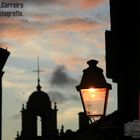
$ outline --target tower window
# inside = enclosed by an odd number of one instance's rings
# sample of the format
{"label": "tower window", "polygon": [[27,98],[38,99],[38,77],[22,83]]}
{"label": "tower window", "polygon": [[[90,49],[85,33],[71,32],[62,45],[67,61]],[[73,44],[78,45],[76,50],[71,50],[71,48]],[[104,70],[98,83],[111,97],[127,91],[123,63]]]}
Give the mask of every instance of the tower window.
{"label": "tower window", "polygon": [[37,136],[42,136],[42,130],[41,121],[41,117],[39,116],[37,116]]}

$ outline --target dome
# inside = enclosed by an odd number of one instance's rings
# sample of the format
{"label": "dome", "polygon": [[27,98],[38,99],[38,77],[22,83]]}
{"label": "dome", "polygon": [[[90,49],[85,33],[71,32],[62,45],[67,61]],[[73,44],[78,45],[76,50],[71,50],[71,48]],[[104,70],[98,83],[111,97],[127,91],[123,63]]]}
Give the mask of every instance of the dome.
{"label": "dome", "polygon": [[51,104],[50,99],[47,93],[44,92],[40,90],[36,90],[38,91],[34,91],[29,97],[27,104],[27,109],[33,112],[38,113],[43,113],[45,111],[46,113],[46,111],[51,109]]}

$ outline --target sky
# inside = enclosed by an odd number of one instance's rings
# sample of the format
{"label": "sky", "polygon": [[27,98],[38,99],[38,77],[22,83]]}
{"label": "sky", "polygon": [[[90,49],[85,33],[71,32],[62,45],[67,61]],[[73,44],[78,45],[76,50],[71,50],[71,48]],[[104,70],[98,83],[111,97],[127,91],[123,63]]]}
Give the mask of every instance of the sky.
{"label": "sky", "polygon": [[[23,16],[0,17],[0,46],[7,49],[11,53],[4,68],[5,73],[3,77],[3,140],[13,140],[16,136],[16,132],[21,130],[21,115],[20,113],[23,103],[25,106],[29,96],[36,90],[37,82],[37,73],[32,72],[37,69],[37,58],[39,55],[40,67],[40,77],[42,89],[44,91],[49,95],[53,105],[55,101],[57,102],[58,112],[58,129],[60,129],[63,124],[65,129],[71,129],[74,131],[78,129],[78,113],[83,110],[79,94],[75,88],[80,82],[84,69],[88,67],[86,62],[91,59],[95,59],[99,61],[98,66],[104,70],[104,76],[105,74],[105,30],[110,30],[110,17],[108,0],[31,0],[23,0],[25,1],[18,0],[17,2],[23,4],[23,8],[20,7],[15,10],[22,11]],[[112,83],[111,78],[106,80],[113,85],[109,95],[109,100],[107,108],[107,114],[111,113],[116,110],[117,106],[116,84]],[[6,0],[6,2],[16,3],[16,0]],[[14,10],[16,8],[3,8],[2,10]]]}

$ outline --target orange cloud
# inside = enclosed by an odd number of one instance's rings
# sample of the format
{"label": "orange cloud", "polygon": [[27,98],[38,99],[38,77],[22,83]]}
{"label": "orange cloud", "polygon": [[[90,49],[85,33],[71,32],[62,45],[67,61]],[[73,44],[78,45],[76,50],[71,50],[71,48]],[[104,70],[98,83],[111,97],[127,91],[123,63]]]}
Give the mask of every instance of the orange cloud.
{"label": "orange cloud", "polygon": [[13,24],[11,25],[20,24],[22,23],[21,20],[20,20],[16,18],[6,18],[2,17],[1,16],[0,21],[1,19],[0,26],[3,25],[10,25]]}
{"label": "orange cloud", "polygon": [[[83,67],[83,64],[87,61],[84,59],[85,58],[80,55],[83,54],[83,50],[84,51],[88,52],[88,46],[87,48],[85,47],[77,47],[71,46],[73,47],[66,46],[65,48],[63,47],[60,48],[60,46],[58,51],[57,47],[58,49],[58,46],[54,46],[56,47],[52,47],[48,48],[48,52],[49,52],[47,55],[52,62],[57,65],[65,65],[69,71],[76,71]],[[72,48],[74,47],[75,49]],[[81,54],[80,52],[81,50]]]}
{"label": "orange cloud", "polygon": [[61,30],[65,30],[65,32],[80,32],[91,31],[92,28],[92,30],[95,29],[93,30],[98,29],[103,25],[101,25],[94,21],[90,21],[89,19],[85,19],[80,17],[76,17],[74,18],[66,19],[59,21],[57,21],[49,25],[48,24],[47,30],[52,30],[57,31],[58,28],[59,32]]}
{"label": "orange cloud", "polygon": [[81,5],[80,3],[81,8],[85,8],[84,9],[95,7],[98,6],[98,5],[103,3],[105,0],[81,0]]}
{"label": "orange cloud", "polygon": [[69,0],[69,2],[65,3],[64,7],[65,6],[67,7],[65,8],[76,9],[76,8],[83,9],[87,9],[96,8],[94,7],[101,5],[99,4],[103,4],[106,0],[75,0],[77,1],[73,0]]}
{"label": "orange cloud", "polygon": [[6,41],[7,38],[7,40],[12,39],[14,40],[25,41],[25,39],[27,40],[31,37],[29,36],[33,36],[37,34],[38,34],[38,32],[34,27],[30,26],[28,25],[30,25],[29,21],[25,20],[26,19],[10,18],[6,18],[2,17],[1,19],[0,26],[1,30],[0,34],[2,39],[3,37]]}
{"label": "orange cloud", "polygon": [[26,41],[31,37],[29,36],[33,36],[39,33],[35,30],[30,28],[22,27],[19,25],[11,26],[10,24],[9,27],[5,27],[2,29],[0,34],[2,38],[6,39],[4,40],[8,39],[7,40],[11,39],[21,41],[25,41],[26,39]]}

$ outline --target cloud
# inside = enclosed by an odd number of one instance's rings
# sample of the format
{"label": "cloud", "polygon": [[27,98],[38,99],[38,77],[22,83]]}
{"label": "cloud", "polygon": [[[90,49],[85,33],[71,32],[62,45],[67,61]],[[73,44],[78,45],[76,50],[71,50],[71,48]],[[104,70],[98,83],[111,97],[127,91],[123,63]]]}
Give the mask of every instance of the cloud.
{"label": "cloud", "polygon": [[72,94],[71,96],[70,94],[70,98],[75,101],[79,101],[80,99],[80,97],[76,95]]}
{"label": "cloud", "polygon": [[7,18],[1,17],[1,21],[0,23],[1,27],[2,25],[6,26],[11,25],[9,26],[14,25],[14,27],[16,23],[16,25],[19,24],[20,24],[24,21],[20,19],[15,18],[17,19],[13,18]]}
{"label": "cloud", "polygon": [[70,86],[76,83],[77,83],[76,79],[72,78],[67,72],[67,70],[65,66],[63,65],[59,66],[54,70],[54,72],[52,74],[52,76],[50,80],[50,83],[52,86],[55,85],[59,87],[63,87]]}
{"label": "cloud", "polygon": [[68,99],[65,95],[58,91],[52,91],[48,92],[49,94],[49,96],[52,102],[62,103],[68,100]]}
{"label": "cloud", "polygon": [[61,104],[68,101],[79,101],[80,99],[81,98],[77,95],[73,94],[68,94],[67,92],[68,95],[65,94],[61,92],[57,91],[49,91],[48,93],[51,101],[53,102],[57,102],[57,103]]}
{"label": "cloud", "polygon": [[78,7],[82,9],[92,8],[98,6],[98,5],[103,3],[107,0],[75,0],[77,1],[73,0],[39,0],[41,1],[35,0],[27,0],[25,1],[30,4],[43,5],[47,5],[45,6],[50,5],[57,5],[62,6],[66,8],[76,8]]}
{"label": "cloud", "polygon": [[98,29],[102,27],[102,25],[101,25],[95,21],[93,20],[91,21],[90,19],[81,17],[73,17],[75,18],[70,18],[60,19],[59,21],[59,19],[52,23],[48,25],[46,29],[49,30],[54,30],[56,33],[56,29],[58,29],[59,32],[60,30],[72,33],[73,32],[77,32],[90,31],[94,29],[94,30]]}
{"label": "cloud", "polygon": [[[10,39],[9,38],[14,40],[21,41],[30,40],[28,39],[32,37],[37,34],[39,33],[34,29],[29,27],[28,27],[21,26],[25,24],[23,23],[21,24],[17,24],[13,25],[11,24],[7,25],[3,25],[3,27],[1,30],[1,34],[0,32],[2,38],[6,39]],[[0,25],[1,26],[2,28],[2,25]]]}
{"label": "cloud", "polygon": [[27,4],[41,5],[45,5],[43,4],[48,5],[48,4],[51,5],[53,4],[54,6],[54,4],[63,5],[68,2],[66,1],[68,0],[39,0],[41,1],[35,0],[27,0],[23,1],[29,3]]}
{"label": "cloud", "polygon": [[84,9],[91,8],[95,7],[103,3],[105,0],[81,0],[80,6],[82,6],[80,7]]}

